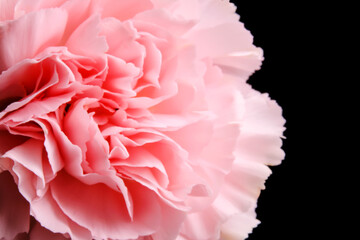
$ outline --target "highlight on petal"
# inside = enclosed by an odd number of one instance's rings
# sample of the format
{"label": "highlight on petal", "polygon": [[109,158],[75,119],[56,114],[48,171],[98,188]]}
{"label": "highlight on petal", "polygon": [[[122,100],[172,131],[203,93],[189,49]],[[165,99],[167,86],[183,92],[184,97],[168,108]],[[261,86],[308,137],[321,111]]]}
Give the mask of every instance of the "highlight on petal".
{"label": "highlight on petal", "polygon": [[56,8],[45,9],[27,14],[13,21],[8,21],[0,24],[0,73],[22,60],[28,58],[32,58],[42,50],[43,50],[47,47],[59,44],[67,22],[67,13],[63,10]]}

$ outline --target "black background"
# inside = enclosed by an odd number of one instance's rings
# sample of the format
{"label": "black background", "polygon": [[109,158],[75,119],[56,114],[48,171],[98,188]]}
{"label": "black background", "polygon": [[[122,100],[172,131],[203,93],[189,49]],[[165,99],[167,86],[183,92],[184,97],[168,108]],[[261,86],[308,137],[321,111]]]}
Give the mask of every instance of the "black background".
{"label": "black background", "polygon": [[241,21],[254,37],[254,44],[264,50],[264,61],[261,69],[249,78],[249,82],[257,91],[269,93],[270,97],[278,102],[283,109],[283,115],[286,120],[286,130],[284,134],[286,138],[283,142],[283,146],[286,156],[281,165],[271,168],[273,173],[266,182],[266,188],[259,197],[257,211],[257,217],[261,222],[259,226],[253,230],[248,239],[253,240],[265,240],[322,239],[316,237],[321,231],[319,222],[323,221],[320,212],[320,206],[324,203],[317,200],[321,194],[325,181],[313,180],[314,174],[318,174],[315,170],[322,160],[321,156],[317,155],[320,148],[317,137],[319,132],[314,129],[324,123],[316,117],[321,114],[323,102],[313,100],[316,87],[321,78],[317,78],[315,70],[316,68],[317,54],[313,54],[316,43],[315,31],[317,23],[310,20],[312,15],[311,6],[303,6],[296,4],[285,4],[278,1],[235,1]]}

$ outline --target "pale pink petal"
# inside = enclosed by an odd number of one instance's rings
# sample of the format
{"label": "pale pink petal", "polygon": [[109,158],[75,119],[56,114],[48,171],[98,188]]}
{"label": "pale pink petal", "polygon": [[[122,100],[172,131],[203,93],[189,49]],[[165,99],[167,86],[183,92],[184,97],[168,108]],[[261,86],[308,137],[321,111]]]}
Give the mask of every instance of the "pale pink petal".
{"label": "pale pink petal", "polygon": [[31,2],[26,0],[18,0],[16,7],[17,16],[34,11],[42,9],[50,8],[54,8],[57,7],[66,1],[67,0],[32,0]]}
{"label": "pale pink petal", "polygon": [[115,17],[122,21],[129,19],[136,15],[136,14],[149,9],[153,6],[150,0],[139,0],[123,1],[101,0],[93,0],[92,3],[92,11],[95,13],[101,13],[102,17]]}
{"label": "pale pink petal", "polygon": [[245,52],[252,51],[256,50],[256,46],[252,45],[253,39],[252,35],[245,29],[242,23],[238,22],[234,22],[232,23],[227,23],[209,28],[199,30],[188,33],[186,37],[194,43],[197,44],[197,54],[200,59],[204,57],[218,57],[235,52]]}
{"label": "pale pink petal", "polygon": [[61,39],[64,31],[67,20],[67,13],[63,10],[53,8],[55,9],[48,9],[32,12],[16,20],[7,22],[0,25],[0,72],[4,71],[18,62],[26,58],[31,58],[33,57],[42,50],[49,46],[57,45]]}
{"label": "pale pink petal", "polygon": [[179,84],[178,83],[177,88],[178,93],[174,96],[168,99],[164,100],[163,101],[152,108],[154,112],[164,114],[182,115],[182,113],[185,113],[190,107],[195,98],[196,93],[196,89],[192,86],[187,84]]}
{"label": "pale pink petal", "polygon": [[162,70],[159,78],[160,88],[153,88],[148,90],[141,95],[135,98],[128,99],[129,108],[149,108],[175,95],[178,91],[176,82],[174,82],[176,71],[176,59],[171,59],[173,60],[168,61],[163,64]]}
{"label": "pale pink petal", "polygon": [[162,223],[161,228],[152,235],[152,239],[154,240],[167,239],[176,239],[179,233],[182,224],[186,216],[186,213],[182,211],[177,210],[163,203],[161,203],[161,215],[158,216],[162,218]]}
{"label": "pale pink petal", "polygon": [[[145,55],[145,47],[140,44],[137,40],[140,36],[137,30],[133,25],[132,21],[128,21],[122,22],[117,19],[113,18],[106,18],[102,20],[101,26],[101,35],[105,35],[109,48],[108,53],[112,55],[109,56],[117,57],[124,61],[128,63],[133,63],[137,68],[142,68]],[[110,71],[117,70],[110,67],[109,68]]]}
{"label": "pale pink petal", "polygon": [[171,131],[167,133],[167,135],[189,152],[191,158],[199,155],[209,143],[211,140],[213,132],[213,124],[209,121],[200,121],[193,124],[189,124],[189,125],[176,131]]}
{"label": "pale pink petal", "polygon": [[5,172],[0,173],[0,239],[4,238],[7,239],[14,239],[18,233],[27,232],[29,231],[30,218],[29,209],[29,204],[21,195],[18,190],[17,186],[14,182],[13,178],[9,172],[5,171]]}
{"label": "pale pink petal", "polygon": [[86,56],[95,57],[105,53],[108,49],[105,37],[99,36],[100,30],[100,15],[93,15],[81,24],[71,35],[68,40],[66,44],[70,52],[77,54]]}
{"label": "pale pink petal", "polygon": [[192,30],[192,31],[209,28],[220,25],[226,23],[231,23],[239,21],[239,16],[236,12],[236,6],[228,0],[222,1],[210,1],[188,0],[180,0],[173,8],[174,14],[182,17],[186,19],[193,19],[198,21],[196,25]]}
{"label": "pale pink petal", "polygon": [[201,163],[207,166],[213,168],[223,173],[227,173],[231,171],[232,164],[235,158],[233,152],[236,145],[238,136],[240,132],[239,124],[233,123],[234,124],[229,124],[225,126],[214,129],[214,133],[211,138],[211,139],[204,149],[201,155],[202,159],[205,160]]}
{"label": "pale pink petal", "polygon": [[146,22],[151,23],[166,30],[175,35],[181,35],[188,31],[189,29],[195,25],[195,22],[191,21],[187,21],[183,19],[178,18],[174,18],[171,14],[163,9],[153,9],[155,10],[147,11],[143,12],[134,17],[134,20],[137,20]]}
{"label": "pale pink petal", "polygon": [[245,95],[245,112],[241,128],[241,133],[236,154],[239,159],[245,159],[249,161],[260,162],[269,165],[274,165],[279,164],[284,157],[284,153],[281,149],[282,142],[281,139],[284,128],[285,121],[282,115],[282,111],[275,101],[271,100],[270,99],[267,94],[261,94],[252,90]]}
{"label": "pale pink petal", "polygon": [[214,63],[221,68],[224,74],[229,74],[234,76],[238,79],[241,78],[244,82],[248,79],[250,75],[254,73],[254,71],[259,70],[263,59],[263,54],[262,49],[258,48],[248,52],[243,52],[233,53],[229,55],[221,57],[214,58]]}
{"label": "pale pink petal", "polygon": [[218,217],[215,211],[211,208],[208,208],[203,211],[195,213],[191,213],[187,214],[186,219],[182,227],[181,232],[185,239],[219,239],[220,235],[220,224],[218,220]]}
{"label": "pale pink petal", "polygon": [[14,18],[14,13],[15,7],[16,5],[19,0],[0,0],[0,21],[11,20]]}
{"label": "pale pink petal", "polygon": [[224,223],[222,224],[221,229],[221,239],[228,240],[236,239],[239,240],[243,240],[247,239],[253,228],[255,228],[259,223],[259,221],[255,219],[254,214],[255,216],[255,212],[251,213],[245,212],[247,213],[239,213],[233,216],[228,220]]}

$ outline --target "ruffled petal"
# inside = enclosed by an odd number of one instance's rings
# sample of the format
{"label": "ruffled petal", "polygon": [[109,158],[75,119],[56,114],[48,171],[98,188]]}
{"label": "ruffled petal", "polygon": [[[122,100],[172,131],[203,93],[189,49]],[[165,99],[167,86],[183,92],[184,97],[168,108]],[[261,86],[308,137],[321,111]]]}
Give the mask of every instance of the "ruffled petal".
{"label": "ruffled petal", "polygon": [[[74,221],[85,227],[91,231],[92,235],[101,238],[127,239],[136,238],[140,235],[145,235],[152,234],[158,227],[160,222],[152,217],[160,214],[160,209],[153,195],[149,192],[136,186],[132,185],[129,189],[135,189],[131,192],[134,203],[134,216],[132,221],[128,214],[126,205],[122,194],[111,189],[102,184],[86,185],[80,182],[66,174],[63,173],[58,175],[56,179],[52,182],[51,188],[55,199],[61,209]],[[68,188],[64,189],[65,184]]]}
{"label": "ruffled petal", "polygon": [[31,215],[44,227],[54,233],[69,234],[72,239],[87,240],[92,238],[90,232],[73,221],[67,216],[63,212],[53,198],[51,191],[49,190],[42,198],[38,199],[31,202]]}

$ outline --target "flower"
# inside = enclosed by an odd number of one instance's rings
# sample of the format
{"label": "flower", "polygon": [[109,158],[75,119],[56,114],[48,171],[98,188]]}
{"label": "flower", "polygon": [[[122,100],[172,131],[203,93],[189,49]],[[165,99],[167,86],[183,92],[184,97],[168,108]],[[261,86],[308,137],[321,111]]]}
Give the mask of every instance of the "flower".
{"label": "flower", "polygon": [[262,50],[252,45],[252,37],[239,20],[235,6],[227,1],[211,0],[0,0],[0,231],[0,239],[108,239],[149,239],[160,240],[179,239],[244,239],[257,223],[255,212],[257,197],[271,171],[266,165],[279,164],[284,155],[280,145],[284,122],[280,107],[266,95],[253,90],[246,82],[249,76],[261,66]]}

